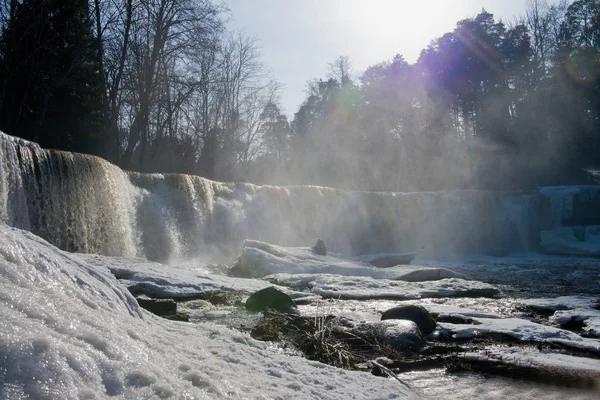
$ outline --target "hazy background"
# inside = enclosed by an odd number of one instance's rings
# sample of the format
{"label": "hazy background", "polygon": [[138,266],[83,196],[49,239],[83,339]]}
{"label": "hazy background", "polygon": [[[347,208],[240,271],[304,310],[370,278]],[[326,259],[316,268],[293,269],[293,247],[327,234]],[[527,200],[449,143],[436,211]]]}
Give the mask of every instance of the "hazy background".
{"label": "hazy background", "polygon": [[[412,1],[408,0],[293,0],[228,0],[227,4],[231,12],[229,23],[232,29],[241,30],[257,37],[264,63],[273,71],[273,75],[282,83],[281,100],[283,111],[291,118],[303,100],[307,80],[327,75],[327,64],[340,55],[347,55],[352,62],[355,72],[363,71],[369,66],[390,58],[396,54],[401,54],[411,63],[417,60],[421,51],[433,40],[454,29],[457,21],[470,17],[475,17],[484,8],[506,23],[526,14],[527,0],[462,0],[458,1],[436,0]],[[548,1],[552,5],[558,1]]]}

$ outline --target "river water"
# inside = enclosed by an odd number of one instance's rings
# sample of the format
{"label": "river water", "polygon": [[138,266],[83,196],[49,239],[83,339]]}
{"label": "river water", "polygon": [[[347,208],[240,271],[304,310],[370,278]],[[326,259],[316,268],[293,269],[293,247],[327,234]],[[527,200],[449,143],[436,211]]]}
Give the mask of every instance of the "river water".
{"label": "river water", "polygon": [[[474,257],[441,261],[425,260],[415,260],[413,264],[443,267],[465,274],[470,278],[494,284],[502,290],[501,298],[441,298],[404,301],[344,301],[330,300],[317,304],[300,306],[301,313],[310,315],[329,314],[348,314],[359,315],[366,319],[378,319],[383,311],[401,304],[418,304],[426,306],[449,306],[496,314],[503,317],[531,319],[531,315],[518,304],[521,299],[581,295],[597,295],[600,299],[600,259],[580,257],[544,256],[537,254],[529,254],[497,258],[489,257]],[[496,376],[475,372],[448,372],[444,369],[436,368],[430,370],[399,373],[399,378],[425,399],[600,399],[600,383],[596,389],[565,387],[559,382],[555,385]],[[548,319],[536,321],[549,324]]]}

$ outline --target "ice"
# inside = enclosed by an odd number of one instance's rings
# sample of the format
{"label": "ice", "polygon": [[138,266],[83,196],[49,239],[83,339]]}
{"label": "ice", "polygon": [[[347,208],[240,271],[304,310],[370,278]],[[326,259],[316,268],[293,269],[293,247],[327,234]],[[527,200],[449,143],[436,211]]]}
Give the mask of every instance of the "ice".
{"label": "ice", "polygon": [[135,300],[107,268],[87,262],[85,258],[63,252],[30,233],[0,225],[0,319],[1,398],[63,398],[67,399],[119,397],[133,399],[167,397],[209,399],[232,398],[311,398],[334,399],[365,398],[408,398],[413,395],[395,381],[373,377],[369,374],[346,371],[296,357],[284,355],[245,334],[209,323],[188,324],[161,319],[139,308]]}
{"label": "ice", "polygon": [[481,297],[498,295],[499,291],[491,285],[485,283],[454,278],[420,282],[410,282],[394,280],[323,274],[274,274],[264,278],[276,284],[298,288],[309,288],[312,293],[327,298],[350,300],[366,300],[375,299],[402,300],[432,297],[451,297],[458,296]]}
{"label": "ice", "polygon": [[469,324],[456,324],[443,322],[439,322],[438,325],[443,331],[448,331],[454,338],[471,338],[493,334],[503,334],[524,342],[545,342],[557,344],[568,347],[600,353],[600,340],[583,338],[575,333],[570,331],[540,324],[523,319],[515,318],[490,318],[472,317],[473,322]]}
{"label": "ice", "polygon": [[[175,298],[208,297],[216,292],[225,291],[233,291],[251,293],[273,285],[265,281],[256,279],[235,278],[216,274],[210,274],[201,266],[195,269],[188,267],[180,268],[140,259],[130,259],[82,254],[78,255],[92,265],[110,270],[114,275],[120,278],[122,283],[134,294],[144,294],[152,297],[163,298]],[[296,299],[307,299],[307,294],[293,291],[285,287],[276,287]]]}
{"label": "ice", "polygon": [[544,187],[540,189],[540,194],[548,201],[550,208],[550,226],[557,227],[570,220],[574,217],[576,199],[581,202],[590,202],[600,197],[600,186],[588,185],[582,185],[580,186],[560,186]]}
{"label": "ice", "polygon": [[465,354],[465,359],[500,359],[513,365],[532,367],[542,370],[546,369],[576,371],[580,374],[584,372],[592,372],[596,378],[600,372],[600,360],[575,356],[553,352],[541,350],[531,347],[523,347],[519,348],[515,347],[508,348],[499,346],[495,346],[487,348],[484,354],[473,352],[469,352]]}
{"label": "ice", "polygon": [[545,252],[551,254],[579,255],[584,256],[600,256],[600,226],[596,225],[578,226],[561,227],[550,230],[545,230],[540,232],[540,236],[541,240],[540,245]]}
{"label": "ice", "polygon": [[538,309],[555,311],[553,315],[550,317],[550,321],[561,326],[572,322],[580,322],[584,325],[582,329],[588,336],[600,337],[600,310],[593,307],[598,307],[599,297],[585,296],[564,296],[555,298],[529,299],[521,301],[521,303]]}

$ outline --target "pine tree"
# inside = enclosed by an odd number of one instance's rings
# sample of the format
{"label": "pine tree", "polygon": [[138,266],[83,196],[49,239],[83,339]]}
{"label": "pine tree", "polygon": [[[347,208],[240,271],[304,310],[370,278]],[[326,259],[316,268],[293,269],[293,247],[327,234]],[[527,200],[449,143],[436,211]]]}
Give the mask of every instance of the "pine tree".
{"label": "pine tree", "polygon": [[0,128],[9,133],[38,142],[44,147],[84,152],[101,153],[103,142],[101,125],[103,84],[95,51],[87,0],[26,0],[17,6],[14,16],[9,22],[0,44],[2,55],[0,66],[1,101],[0,106]]}

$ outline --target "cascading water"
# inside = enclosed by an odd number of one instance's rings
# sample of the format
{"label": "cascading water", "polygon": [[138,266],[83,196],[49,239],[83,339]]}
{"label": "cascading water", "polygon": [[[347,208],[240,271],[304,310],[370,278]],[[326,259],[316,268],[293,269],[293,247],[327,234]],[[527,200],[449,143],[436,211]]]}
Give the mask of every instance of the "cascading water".
{"label": "cascading water", "polygon": [[338,190],[314,186],[280,187],[215,182],[196,176],[129,173],[97,157],[42,149],[35,144],[0,133],[0,220],[12,226],[27,229],[65,250],[127,256],[138,256],[161,261],[180,259],[231,257],[235,255],[242,240],[249,238],[290,246],[309,246],[318,237],[324,238],[331,250],[347,254],[416,251],[422,256],[474,253],[503,253],[511,251],[526,251],[531,248],[537,222],[536,201],[538,194],[485,191],[459,191],[408,193],[379,193]]}

